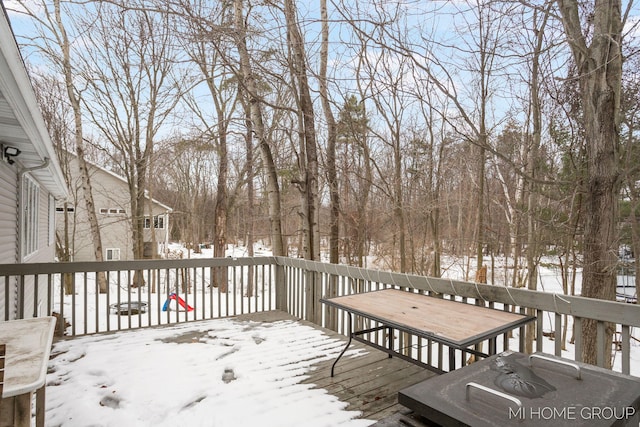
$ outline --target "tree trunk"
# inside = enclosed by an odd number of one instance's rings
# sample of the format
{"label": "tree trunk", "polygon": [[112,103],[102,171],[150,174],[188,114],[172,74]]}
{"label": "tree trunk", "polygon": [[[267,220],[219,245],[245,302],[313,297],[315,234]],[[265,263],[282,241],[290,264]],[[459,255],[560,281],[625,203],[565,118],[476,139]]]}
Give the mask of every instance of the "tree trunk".
{"label": "tree trunk", "polygon": [[320,87],[320,95],[324,112],[325,119],[327,123],[327,171],[330,201],[329,218],[329,263],[339,263],[339,220],[340,202],[336,164],[336,153],[337,131],[335,118],[332,112],[328,96],[327,77],[328,50],[329,36],[327,4],[326,0],[321,0],[322,43],[321,48],[319,81]]}
{"label": "tree trunk", "polygon": [[[131,199],[132,213],[132,223],[133,253],[134,259],[144,259],[144,248],[145,198],[144,189],[146,185],[146,172],[147,168],[145,159],[138,159],[135,164],[136,172],[134,176],[134,188],[130,195],[134,196]],[[132,287],[141,287],[145,285],[145,281],[141,270],[134,271]],[[151,214],[149,219],[150,231],[153,232],[154,226],[153,215]]]}
{"label": "tree trunk", "polygon": [[394,177],[393,181],[394,217],[397,222],[398,232],[398,237],[400,264],[400,272],[405,273],[407,270],[407,265],[405,222],[405,218],[403,198],[403,189],[402,162],[401,141],[399,133],[396,133],[395,138],[393,152],[394,150]]}
{"label": "tree trunk", "polygon": [[305,173],[303,190],[304,200],[304,224],[303,228],[306,232],[304,238],[305,243],[304,258],[314,260],[319,259],[319,233],[317,221],[318,203],[318,176],[319,172],[316,136],[313,103],[311,97],[307,74],[308,70],[306,62],[303,39],[297,21],[295,5],[293,0],[284,0],[284,6],[288,39],[290,47],[293,53],[293,62],[292,67],[299,92],[299,105],[302,118],[302,133],[304,142],[305,160],[304,169]]}
{"label": "tree trunk", "polygon": [[[76,94],[73,79],[70,52],[70,45],[66,31],[61,17],[60,0],[54,0],[54,4],[56,23],[60,32],[60,46],[62,53],[62,65],[67,93],[73,112],[75,130],[74,135],[80,175],[82,184],[82,190],[85,203],[90,230],[94,248],[94,254],[96,261],[103,261],[102,241],[94,203],[91,182],[84,156],[84,149],[82,119],[80,100]],[[104,272],[97,272],[98,285],[100,293],[107,293],[107,284]]]}
{"label": "tree trunk", "polygon": [[274,256],[285,256],[285,251],[282,233],[281,210],[280,190],[276,168],[272,153],[265,134],[262,109],[246,43],[246,31],[243,10],[243,0],[234,0],[234,19],[236,30],[236,45],[241,62],[240,67],[242,83],[247,93],[253,130],[256,137],[266,174],[266,180],[271,241]]}
{"label": "tree trunk", "polygon": [[[541,142],[542,128],[542,118],[541,103],[539,95],[539,64],[544,38],[544,32],[549,16],[548,12],[553,4],[549,3],[547,11],[541,18],[541,22],[538,29],[537,24],[538,13],[534,13],[534,31],[536,38],[532,61],[530,92],[531,112],[533,125],[531,146],[527,153],[526,163],[529,167],[529,175],[534,179],[537,173],[536,163]],[[527,223],[526,239],[527,243],[526,251],[527,279],[528,289],[537,291],[537,265],[538,243],[535,210],[537,203],[536,183],[530,182],[527,186],[527,193],[526,197],[527,209],[526,219]],[[530,354],[534,352],[533,343],[536,338],[535,325],[529,324],[526,329],[525,344],[525,352]],[[535,309],[527,309],[527,315],[535,315]]]}
{"label": "tree trunk", "polygon": [[[228,202],[227,180],[228,182],[228,157],[227,140],[226,136],[227,132],[227,122],[224,116],[224,111],[217,97],[214,94],[214,98],[218,119],[218,140],[217,149],[219,160],[215,205],[214,212],[214,246],[213,251],[214,257],[225,257],[227,240],[226,239]],[[218,283],[219,292],[227,292],[228,283],[227,274],[227,268],[219,269],[220,275],[216,275],[215,279]]]}
{"label": "tree trunk", "polygon": [[484,198],[485,176],[485,149],[486,135],[478,145],[477,164],[477,178],[476,201],[477,205],[476,218],[476,267],[478,270],[482,267],[483,263],[484,233]]}
{"label": "tree trunk", "polygon": [[[618,199],[620,184],[618,160],[620,96],[622,72],[621,32],[622,28],[621,0],[595,0],[589,45],[582,29],[577,0],[558,0],[565,32],[577,67],[585,131],[587,180],[585,192],[584,259],[582,297],[615,300],[616,272]],[[611,346],[613,329],[608,325],[603,348],[598,348],[596,322],[584,320],[582,330],[583,340],[582,361],[611,367]],[[603,351],[605,360],[597,360],[598,349]]]}
{"label": "tree trunk", "polygon": [[[246,244],[249,257],[254,257],[254,252],[254,196],[253,167],[254,163],[253,156],[253,149],[252,126],[249,109],[245,107],[247,103],[243,103],[245,114],[246,131],[245,135],[247,182],[247,218],[249,218],[246,233]],[[254,296],[254,277],[255,275],[253,266],[249,266],[249,273],[247,291],[247,297]]]}

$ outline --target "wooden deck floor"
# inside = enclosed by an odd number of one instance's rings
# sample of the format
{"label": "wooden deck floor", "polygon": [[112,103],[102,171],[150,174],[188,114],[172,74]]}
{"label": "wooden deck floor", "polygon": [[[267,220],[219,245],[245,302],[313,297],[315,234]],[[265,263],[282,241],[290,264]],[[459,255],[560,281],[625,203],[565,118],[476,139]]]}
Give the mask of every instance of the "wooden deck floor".
{"label": "wooden deck floor", "polygon": [[[361,412],[361,418],[378,421],[406,408],[397,403],[397,394],[399,390],[422,381],[435,375],[434,373],[398,358],[389,358],[387,354],[357,342],[353,341],[349,349],[361,349],[363,353],[355,357],[349,357],[345,355],[336,366],[334,378],[329,375],[334,359],[322,362],[314,366],[304,383],[312,384],[327,391],[349,405],[346,409]],[[277,311],[238,316],[238,319],[266,322],[296,319],[286,313]],[[343,340],[346,346],[347,338],[334,332],[305,321],[298,322],[321,330],[329,336]]]}

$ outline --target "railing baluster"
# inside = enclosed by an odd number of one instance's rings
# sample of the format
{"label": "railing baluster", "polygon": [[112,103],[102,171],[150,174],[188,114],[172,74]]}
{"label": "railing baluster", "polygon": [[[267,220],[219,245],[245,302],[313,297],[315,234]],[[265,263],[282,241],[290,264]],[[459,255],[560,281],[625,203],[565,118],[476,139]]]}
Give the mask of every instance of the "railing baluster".
{"label": "railing baluster", "polygon": [[[99,287],[98,275],[97,271],[94,275],[95,289],[94,288],[95,296],[95,328],[94,332],[100,332],[100,298],[101,292],[100,294]],[[108,288],[107,290],[107,296],[108,294]],[[107,308],[108,310],[108,305]]]}
{"label": "railing baluster", "polygon": [[[244,307],[245,300],[244,293],[244,288],[245,290],[244,281],[244,266],[240,266],[236,268],[239,269],[239,273],[240,279],[239,277],[240,285],[240,292],[241,310],[241,314],[245,314]],[[248,301],[248,307],[247,312],[251,313],[250,306],[250,298]]]}
{"label": "railing baluster", "polygon": [[235,317],[238,313],[237,314],[238,303],[237,299],[238,297],[238,288],[237,273],[237,269],[236,267],[232,267],[233,295],[233,313]]}
{"label": "railing baluster", "polygon": [[[127,270],[127,284],[126,282],[127,290],[127,297],[126,302],[130,307],[131,301],[131,295],[132,283],[131,270]],[[132,327],[131,322],[131,311],[127,309],[127,328],[129,329]]]}
{"label": "railing baluster", "polygon": [[[604,322],[598,320],[596,329],[597,331],[596,343],[597,347],[596,355],[597,357],[597,366],[604,367],[605,357],[605,341],[606,343],[605,330],[606,326]],[[611,351],[610,347],[607,351]]]}
{"label": "railing baluster", "polygon": [[[166,322],[167,324],[171,323],[170,318],[170,302],[169,298],[171,291],[172,293],[171,286],[171,269],[167,268],[165,271],[165,302],[167,305],[167,310],[165,311],[166,315]],[[163,304],[163,309],[164,307],[164,302]],[[162,324],[161,322],[158,323]]]}
{"label": "railing baluster", "polygon": [[535,347],[536,351],[543,351],[543,342],[544,314],[544,310],[537,310],[536,319],[535,324],[536,322],[536,345]]}
{"label": "railing baluster", "polygon": [[561,356],[562,350],[562,315],[558,313],[555,313],[554,338],[554,350],[556,356]]}
{"label": "railing baluster", "polygon": [[88,296],[88,291],[87,286],[88,280],[88,272],[84,272],[82,276],[82,282],[80,285],[82,289],[81,295],[82,303],[82,313],[83,317],[82,328],[83,326],[82,334],[87,334],[87,328],[88,306],[87,302]]}
{"label": "railing baluster", "polygon": [[630,351],[631,353],[630,343],[631,339],[630,328],[628,325],[622,325],[621,332],[621,341],[622,363],[622,374],[630,374]]}
{"label": "railing baluster", "polygon": [[206,315],[205,309],[206,305],[206,293],[205,272],[205,268],[201,266],[200,270],[200,274],[201,294],[201,308],[200,319],[203,320],[205,319]]}
{"label": "railing baluster", "polygon": [[[71,290],[72,300],[71,304],[72,316],[71,325],[72,331],[72,335],[75,336],[76,334],[76,274],[73,274],[71,281]],[[61,302],[61,305],[64,305],[64,298]]]}
{"label": "railing baluster", "polygon": [[53,311],[53,305],[52,307],[53,301],[53,273],[48,273],[47,276],[47,310],[46,314],[51,314]]}
{"label": "railing baluster", "polygon": [[65,315],[64,306],[64,300],[65,284],[64,279],[61,283],[60,290],[60,297],[59,316],[58,320],[59,330],[60,336],[63,336],[66,328],[65,325],[65,320],[64,313]]}
{"label": "railing baluster", "polygon": [[[120,308],[120,304],[122,303],[121,296],[121,271],[118,271],[117,274],[116,287],[117,285],[116,292],[116,305],[118,311]],[[117,319],[117,331],[121,330],[121,316],[118,312]]]}
{"label": "railing baluster", "polygon": [[[147,271],[147,276],[150,283],[147,288],[146,309],[147,313],[146,314],[147,325],[150,326],[152,325],[151,304],[151,295],[154,293],[158,293],[158,287],[156,271],[149,268]],[[142,307],[139,308],[142,310]]]}
{"label": "railing baluster", "polygon": [[574,334],[575,338],[574,345],[574,350],[575,354],[574,357],[575,361],[582,362],[582,344],[583,340],[582,331],[582,318],[574,316]]}
{"label": "railing baluster", "polygon": [[214,301],[214,289],[213,284],[214,268],[209,266],[206,270],[205,278],[206,282],[207,290],[209,297],[208,302],[209,300],[209,315],[208,319],[212,319],[217,317],[217,313],[219,312],[219,307],[216,305],[219,304],[220,298],[216,298]]}
{"label": "railing baluster", "polygon": [[32,317],[38,317],[38,311],[37,313],[38,304],[38,300],[39,280],[39,275],[35,273],[34,278],[34,289],[33,302],[33,306]]}
{"label": "railing baluster", "polygon": [[4,320],[7,321],[11,319],[10,312],[10,297],[9,299],[10,291],[10,276],[5,276],[4,287],[5,288],[4,292],[5,298],[4,297],[5,302],[4,311]]}
{"label": "railing baluster", "polygon": [[25,298],[25,278],[24,274],[19,276],[18,285],[18,299],[19,303],[17,317],[19,319],[24,319],[24,315],[25,309],[24,310]]}

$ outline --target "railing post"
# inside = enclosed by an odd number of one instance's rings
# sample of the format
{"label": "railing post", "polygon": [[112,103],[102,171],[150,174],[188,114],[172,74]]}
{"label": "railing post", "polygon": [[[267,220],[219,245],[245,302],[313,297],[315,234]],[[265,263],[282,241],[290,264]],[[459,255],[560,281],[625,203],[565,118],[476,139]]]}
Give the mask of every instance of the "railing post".
{"label": "railing post", "polygon": [[312,271],[306,270],[304,275],[305,279],[305,295],[304,300],[305,302],[304,319],[311,322],[315,322],[315,303],[314,299],[315,295],[315,273]]}
{"label": "railing post", "polygon": [[[338,310],[333,307],[324,306],[325,321],[325,325],[320,325],[332,330],[338,331]],[[326,279],[327,281],[326,295],[323,296],[329,298],[338,296],[338,276],[332,274],[328,274]]]}
{"label": "railing post", "polygon": [[287,293],[288,285],[286,281],[285,267],[277,262],[275,265],[275,274],[276,304],[276,309],[284,311],[289,312],[287,304]]}
{"label": "railing post", "polygon": [[309,321],[316,324],[321,324],[321,305],[319,301],[321,297],[321,288],[322,290],[320,273],[307,270],[305,274],[305,320]]}

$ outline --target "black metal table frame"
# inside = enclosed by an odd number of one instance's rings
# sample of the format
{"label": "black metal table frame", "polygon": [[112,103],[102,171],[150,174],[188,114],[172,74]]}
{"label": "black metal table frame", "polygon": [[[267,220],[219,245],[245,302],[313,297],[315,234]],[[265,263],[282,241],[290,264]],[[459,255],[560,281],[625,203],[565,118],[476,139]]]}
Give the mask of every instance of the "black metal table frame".
{"label": "black metal table frame", "polygon": [[[509,323],[500,328],[496,328],[475,336],[470,337],[462,342],[453,341],[426,331],[413,328],[361,311],[334,302],[329,299],[321,298],[320,302],[345,311],[348,316],[348,342],[331,366],[331,378],[334,374],[335,366],[347,350],[353,340],[363,343],[388,354],[390,358],[394,356],[412,363],[439,374],[447,373],[445,371],[400,353],[393,348],[393,331],[395,330],[429,340],[429,348],[431,341],[444,345],[449,348],[449,370],[455,370],[455,350],[459,350],[465,353],[469,353],[483,358],[495,354],[497,350],[497,337],[501,335],[535,320],[534,316],[523,316],[521,320]],[[379,331],[384,329],[388,330],[388,345],[385,347],[361,337],[366,334]],[[359,331],[353,331],[353,314],[381,324],[380,326]],[[470,347],[485,341],[489,341],[489,349],[487,354],[468,347]],[[457,303],[461,302],[451,301]]]}

